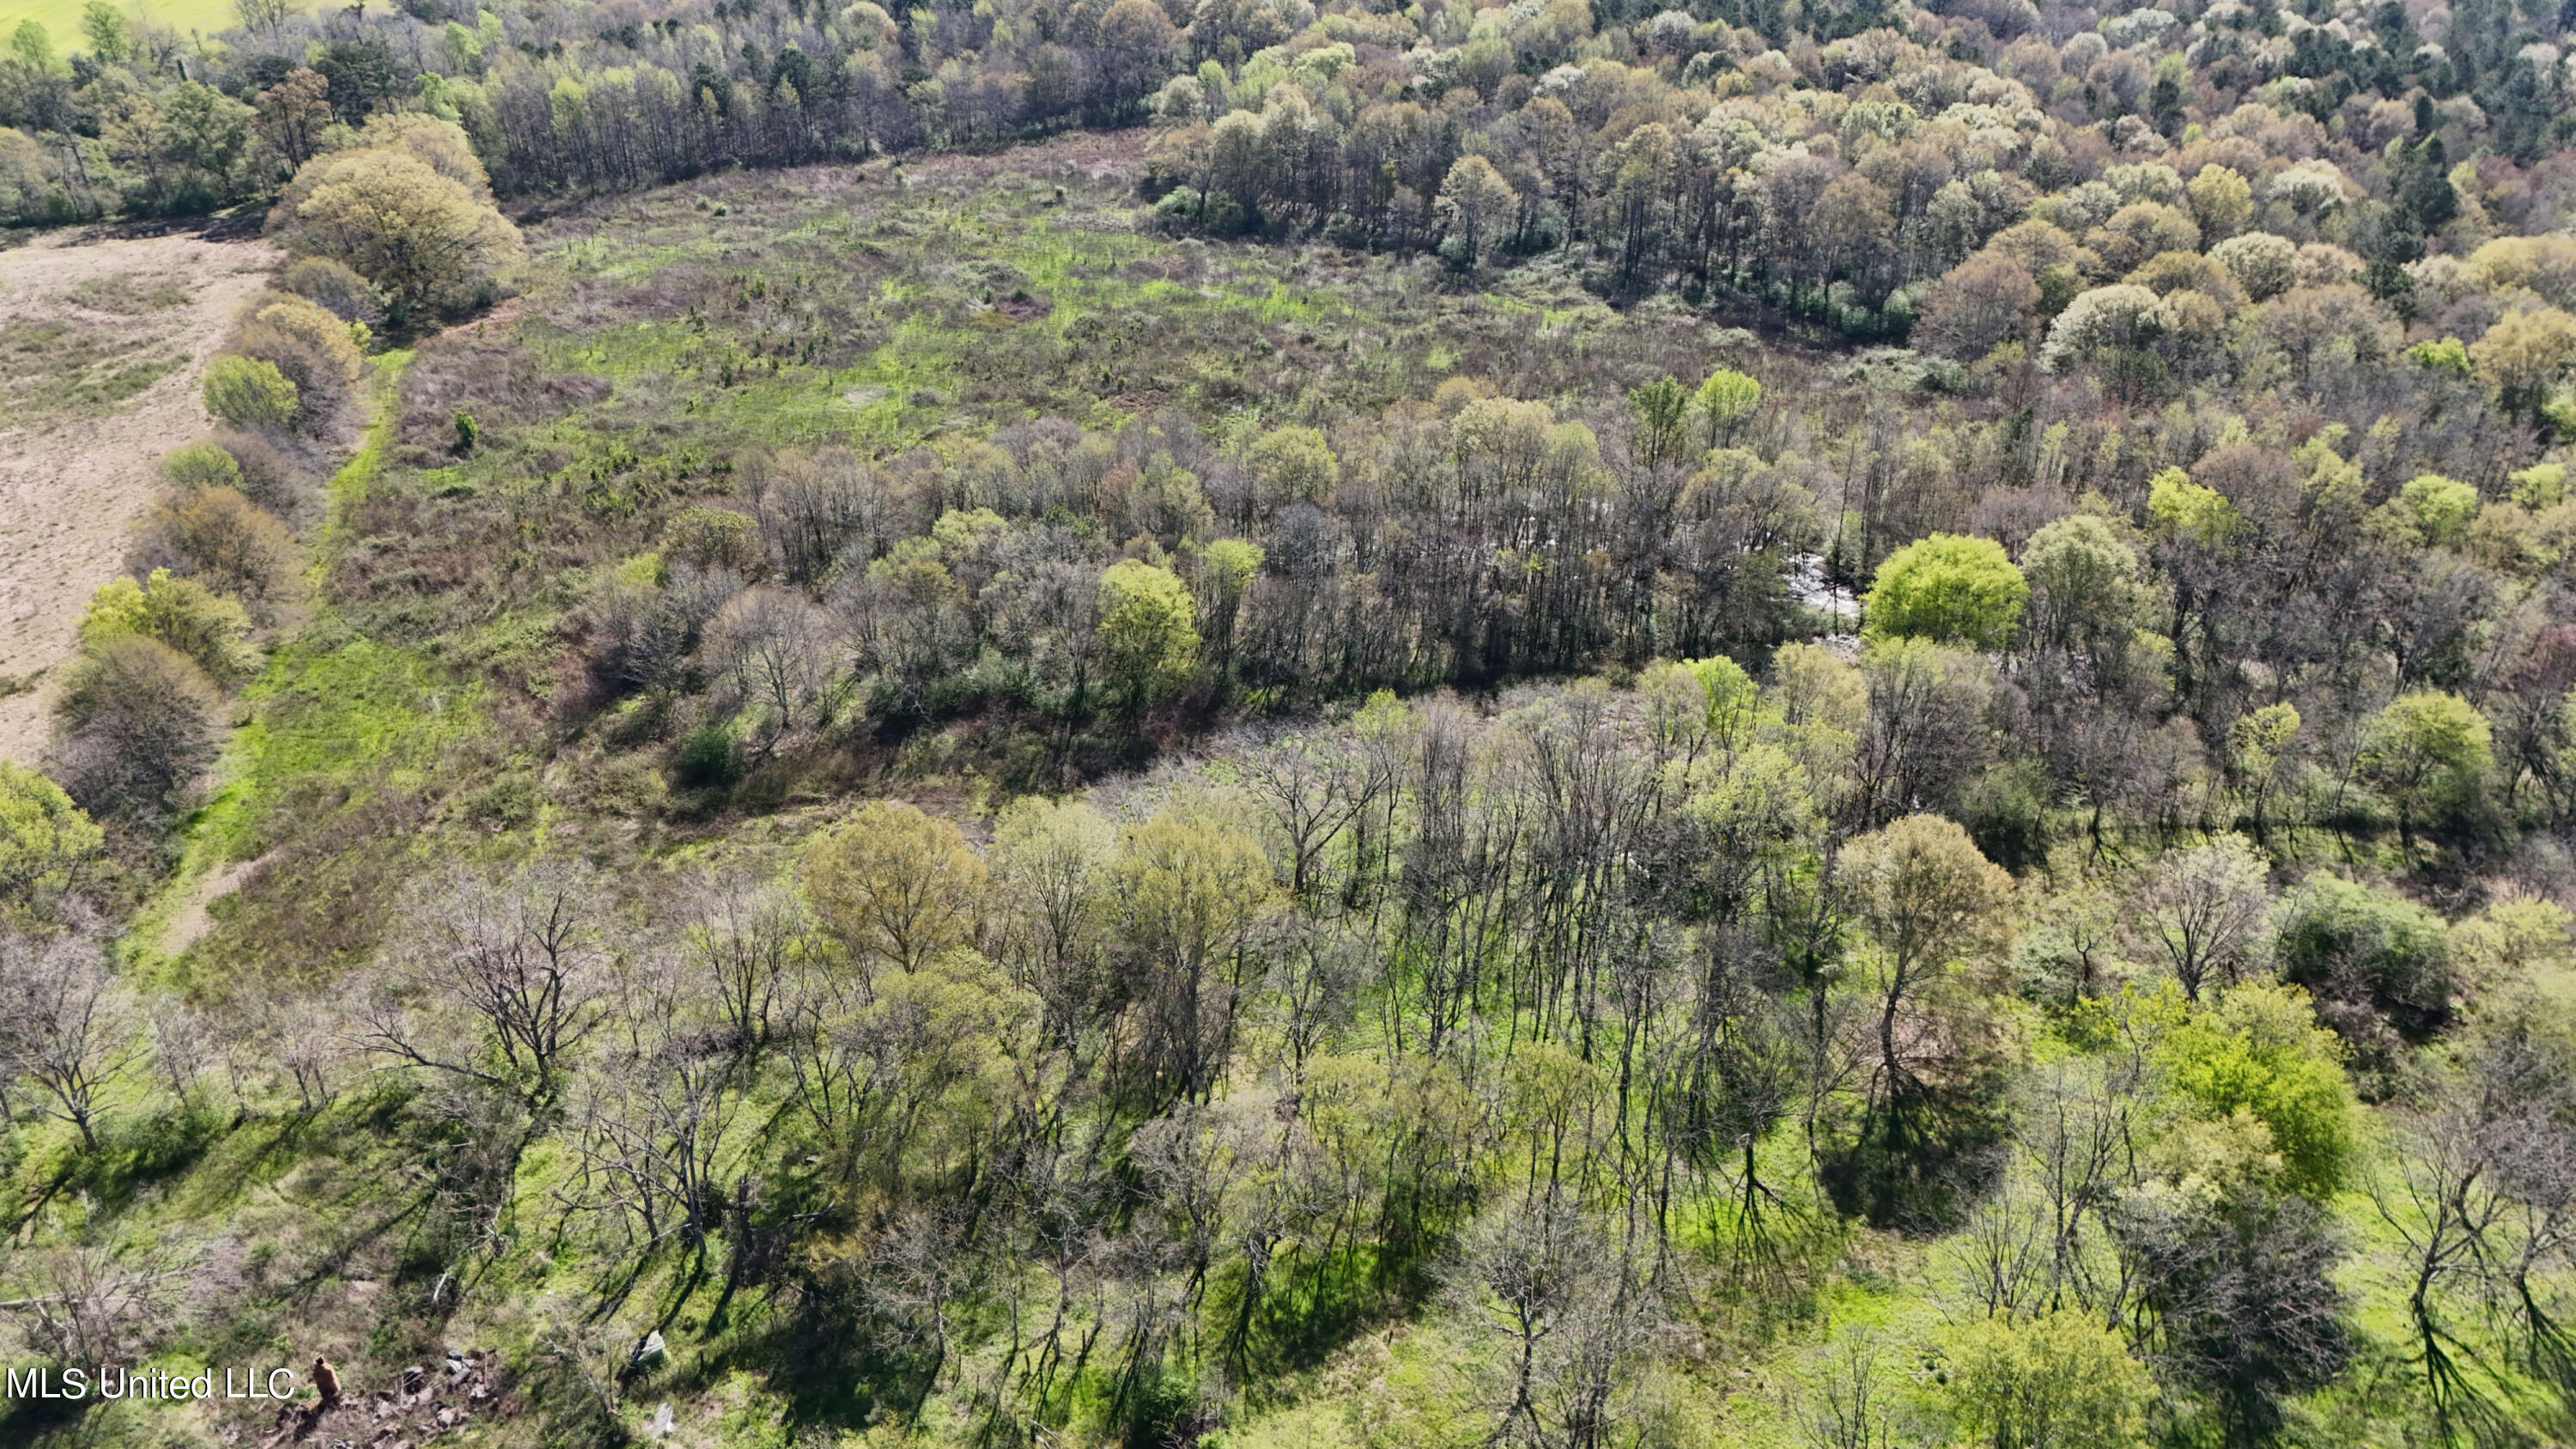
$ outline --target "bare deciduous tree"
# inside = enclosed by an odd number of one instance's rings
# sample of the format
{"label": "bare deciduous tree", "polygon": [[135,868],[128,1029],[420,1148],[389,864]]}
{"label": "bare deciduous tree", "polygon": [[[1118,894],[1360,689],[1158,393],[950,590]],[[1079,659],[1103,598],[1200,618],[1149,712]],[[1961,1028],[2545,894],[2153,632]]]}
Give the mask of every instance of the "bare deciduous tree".
{"label": "bare deciduous tree", "polygon": [[588,870],[571,862],[544,858],[497,877],[459,868],[439,873],[412,893],[393,953],[392,989],[362,1004],[358,1038],[364,1047],[405,1062],[507,1089],[540,1114],[555,1101],[569,1056],[603,1022],[609,959],[595,932],[596,885]]}
{"label": "bare deciduous tree", "polygon": [[98,940],[79,930],[42,938],[8,930],[0,935],[0,1078],[32,1084],[50,1115],[74,1125],[85,1147],[95,1150],[102,1094],[140,1051],[123,1009],[123,995]]}

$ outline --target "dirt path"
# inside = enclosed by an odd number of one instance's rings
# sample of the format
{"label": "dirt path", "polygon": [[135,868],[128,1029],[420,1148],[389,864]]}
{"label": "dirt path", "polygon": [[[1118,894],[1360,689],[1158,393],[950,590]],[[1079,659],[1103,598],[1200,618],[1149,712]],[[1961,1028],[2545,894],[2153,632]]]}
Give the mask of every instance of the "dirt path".
{"label": "dirt path", "polygon": [[52,675],[75,648],[77,623],[93,589],[119,571],[133,524],[154,498],[160,455],[208,426],[197,397],[201,371],[237,305],[264,282],[278,255],[259,242],[209,242],[193,235],[99,240],[94,232],[67,231],[0,255],[0,464],[0,692],[0,758],[30,764],[42,751]]}

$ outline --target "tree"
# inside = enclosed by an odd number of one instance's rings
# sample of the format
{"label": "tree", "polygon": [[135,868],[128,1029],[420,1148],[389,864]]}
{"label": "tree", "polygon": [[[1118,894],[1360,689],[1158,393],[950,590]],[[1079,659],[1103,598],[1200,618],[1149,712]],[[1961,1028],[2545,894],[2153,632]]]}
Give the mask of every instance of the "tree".
{"label": "tree", "polygon": [[2027,270],[2009,259],[1980,253],[1964,261],[1940,278],[1912,335],[1918,346],[1955,359],[1972,362],[2020,335],[2040,301],[2040,289]]}
{"label": "tree", "polygon": [[2508,411],[2527,420],[2536,416],[2555,385],[2576,363],[2576,318],[2556,307],[2546,306],[2505,315],[2469,346],[2469,358],[2479,374],[2497,388],[2500,400]]}
{"label": "tree", "polygon": [[2055,520],[2032,533],[2019,563],[2032,593],[2023,635],[2030,643],[2084,655],[2093,666],[2097,690],[2115,682],[2105,677],[2123,657],[2146,616],[2153,596],[2139,558],[2117,526],[2097,514],[2082,513]]}
{"label": "tree", "polygon": [[1879,948],[1869,959],[1872,994],[1867,1044],[1870,1123],[1863,1150],[1897,1178],[1866,1186],[1872,1218],[1934,1210],[1917,1180],[1946,1153],[1948,1145],[1928,1121],[1928,1107],[1968,1083],[1961,1066],[1974,1061],[1970,1023],[1961,1018],[1935,1023],[1926,1012],[1937,989],[1962,962],[1993,957],[2010,945],[2015,895],[2010,875],[1984,858],[1961,825],[1944,817],[1917,814],[1851,841],[1841,856],[1839,886],[1853,916],[1867,925]]}
{"label": "tree", "polygon": [[1669,375],[1629,392],[1630,410],[1636,422],[1630,454],[1641,466],[1652,468],[1682,459],[1690,397]]}
{"label": "tree", "polygon": [[320,155],[305,165],[270,219],[269,229],[291,252],[340,260],[386,292],[396,313],[464,306],[523,254],[517,229],[462,183],[402,149],[368,147]]}
{"label": "tree", "polygon": [[835,672],[827,619],[802,592],[759,585],[728,600],[705,627],[701,657],[729,683],[735,699],[759,714],[765,749],[783,736],[816,722],[828,709],[828,689]]}
{"label": "tree", "polygon": [[75,885],[86,868],[99,857],[103,833],[54,781],[25,767],[0,760],[0,920],[22,919],[49,899]]}
{"label": "tree", "polygon": [[2365,723],[2357,766],[2363,777],[2386,794],[2397,807],[2401,834],[2411,848],[2413,827],[2423,817],[2443,818],[2467,807],[2476,799],[2492,762],[2490,727],[2474,707],[2453,694],[2427,691],[2398,696]]}
{"label": "tree", "polygon": [[272,363],[227,352],[210,361],[202,386],[205,409],[218,420],[236,427],[285,431],[292,427],[298,415],[297,388]]}
{"label": "tree", "polygon": [[2063,1310],[2025,1324],[1994,1317],[1976,1319],[1952,1329],[1943,1344],[1949,1382],[1939,1397],[1959,1439],[1997,1449],[2136,1449],[2146,1443],[2146,1410],[2156,1392],[2146,1368],[2130,1356],[2119,1336],[2082,1312]]}
{"label": "tree", "polygon": [[50,33],[40,21],[30,18],[21,20],[11,33],[9,47],[11,57],[35,76],[49,74],[55,66],[53,42]]}
{"label": "tree", "polygon": [[[260,93],[257,104],[259,133],[291,166],[302,167],[318,152],[323,129],[333,123],[334,117],[328,95],[329,83],[319,72],[300,66]],[[286,9],[286,0],[248,0],[249,4]]]}
{"label": "tree", "polygon": [[49,1103],[48,1113],[76,1128],[85,1149],[98,1148],[97,1126],[105,1095],[136,1053],[119,986],[99,942],[85,934],[71,931],[40,938],[0,925],[0,1082],[24,1079],[34,1084]]}
{"label": "tree", "polygon": [[2244,1178],[2208,1193],[2163,1190],[2164,1184],[2132,1195],[2114,1221],[2118,1246],[2134,1284],[2151,1361],[2213,1397],[2228,1444],[2247,1446],[2272,1442],[2282,1423],[2284,1398],[2329,1383],[2349,1356],[2350,1336],[2344,1325],[2345,1298],[2332,1276],[2344,1255],[2326,1211],[2309,1198],[2272,1192],[2259,1180]]}
{"label": "tree", "polygon": [[[260,31],[274,35],[293,11],[291,0],[234,0],[235,15],[243,29]],[[290,157],[292,164],[301,164],[303,157]]]}
{"label": "tree", "polygon": [[1220,670],[1231,670],[1236,631],[1243,599],[1261,567],[1266,553],[1259,546],[1240,539],[1213,539],[1202,552],[1206,581],[1213,597],[1210,611]]}
{"label": "tree", "polygon": [[2249,298],[2260,303],[2289,289],[2297,279],[2297,246],[2284,237],[2259,232],[2231,238],[2214,246],[2208,255],[2225,267]]}
{"label": "tree", "polygon": [[123,18],[109,0],[85,0],[80,25],[84,38],[88,41],[92,58],[102,65],[119,65],[128,58],[129,37]]}
{"label": "tree", "polygon": [[1200,643],[1195,627],[1195,606],[1185,586],[1169,570],[1135,560],[1123,560],[1106,570],[1100,580],[1101,608],[1098,631],[1111,675],[1125,683],[1131,708],[1138,706],[1154,693],[1188,676]]}
{"label": "tree", "polygon": [[1457,262],[1464,270],[1474,271],[1482,257],[1492,232],[1497,231],[1519,202],[1519,195],[1485,157],[1472,154],[1460,157],[1451,167],[1437,199],[1437,209],[1457,247]]}
{"label": "tree", "polygon": [[408,892],[391,948],[386,987],[359,1005],[361,1041],[370,1049],[407,1063],[506,1090],[531,1114],[543,1118],[556,1104],[572,1056],[606,1020],[611,958],[599,934],[596,878],[573,862],[541,857],[501,875],[456,866],[433,874]]}
{"label": "tree", "polygon": [[1875,638],[1921,638],[1982,649],[2001,649],[2011,641],[2031,590],[2022,573],[1994,540],[1937,533],[1897,550],[1880,564],[1864,603],[1865,632]]}
{"label": "tree", "polygon": [[2329,1197],[2341,1182],[2359,1141],[2353,1101],[2339,1063],[2343,1051],[2332,1033],[2317,1024],[2304,992],[2295,987],[2247,983],[2221,994],[2214,1003],[2191,1012],[2153,1045],[2152,1057],[2166,1085],[2201,1117],[2222,1121],[2241,1109],[2263,1125],[2282,1160],[2282,1180],[2289,1188],[2316,1198]]}
{"label": "tree", "polygon": [[1265,432],[1245,449],[1244,466],[1260,486],[1256,501],[1264,514],[1293,502],[1329,503],[1339,475],[1339,461],[1318,429],[1294,425]]}
{"label": "tree", "polygon": [[2270,904],[2267,866],[2241,836],[2228,834],[2202,845],[2164,855],[2157,863],[2153,879],[2139,897],[2140,916],[2164,952],[2188,1000],[2198,1001],[2203,984],[2214,973],[2231,985],[2245,977],[2259,957]]}
{"label": "tree", "polygon": [[1743,372],[1728,368],[1718,368],[1708,376],[1694,394],[1693,403],[1703,422],[1703,446],[1710,449],[1731,445],[1742,425],[1758,410],[1764,392],[1759,381]]}
{"label": "tree", "polygon": [[877,957],[909,973],[933,956],[968,944],[974,939],[987,885],[987,871],[955,826],[902,802],[870,801],[814,844],[806,862],[804,889],[826,929],[854,954]]}
{"label": "tree", "polygon": [[2129,282],[2088,290],[2075,297],[2053,322],[2042,357],[2053,371],[2108,353],[2144,350],[2173,328],[2176,319],[2170,306],[2150,289]]}
{"label": "tree", "polygon": [[1215,801],[1195,797],[1182,800],[1122,832],[1118,856],[1103,875],[1103,904],[1124,951],[1122,993],[1137,1009],[1134,1050],[1140,1091],[1158,1105],[1183,1098],[1205,1099],[1229,1057],[1240,989],[1254,979],[1248,955],[1253,927],[1265,916],[1275,891],[1271,864],[1259,841],[1220,811]]}

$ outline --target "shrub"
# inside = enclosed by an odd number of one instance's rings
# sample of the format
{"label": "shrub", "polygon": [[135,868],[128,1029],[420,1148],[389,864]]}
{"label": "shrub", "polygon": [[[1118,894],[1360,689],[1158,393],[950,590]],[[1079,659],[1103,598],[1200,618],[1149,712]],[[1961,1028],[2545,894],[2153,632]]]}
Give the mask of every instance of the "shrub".
{"label": "shrub", "polygon": [[270,362],[229,352],[215,358],[209,366],[202,386],[206,411],[219,420],[243,428],[291,429],[300,414],[296,385]]}
{"label": "shrub", "polygon": [[162,467],[164,477],[174,488],[186,492],[208,487],[239,487],[242,477],[241,464],[231,453],[213,443],[200,441],[183,445],[165,456]]}
{"label": "shrub", "polygon": [[55,710],[57,731],[52,770],[74,800],[98,816],[149,817],[166,810],[175,792],[212,759],[218,699],[213,685],[193,662],[157,640],[124,634],[84,653],[68,671]]}
{"label": "shrub", "polygon": [[691,730],[683,737],[676,752],[675,777],[683,787],[719,789],[728,787],[738,780],[743,770],[744,758],[738,741],[720,724],[706,724]]}
{"label": "shrub", "polygon": [[1961,1443],[1991,1445],[1998,1449],[2128,1449],[2146,1444],[2146,1409],[2155,1396],[2155,1384],[2145,1367],[2129,1354],[2120,1336],[2081,1311],[2067,1309],[2024,1324],[2007,1317],[1978,1319],[1953,1328],[1944,1343],[1950,1371],[1941,1399]]}
{"label": "shrub", "polygon": [[144,564],[203,579],[210,587],[254,601],[266,600],[292,578],[298,562],[293,536],[283,523],[230,488],[211,488],[163,503],[147,517],[140,552]]}
{"label": "shrub", "polygon": [[2453,979],[2448,928],[2438,916],[2411,901],[2322,872],[2313,873],[2283,900],[2276,927],[2276,954],[2282,978],[2308,989],[2318,1002],[2320,1015],[2348,1037],[2367,1041],[2380,1020],[2410,1040],[2421,1040],[2449,1019]]}
{"label": "shrub", "polygon": [[239,601],[213,593],[197,580],[174,577],[167,569],[156,569],[142,584],[129,577],[114,578],[96,591],[79,628],[84,647],[95,648],[128,633],[156,639],[192,659],[217,683],[229,683],[248,676],[258,668],[258,654],[249,641],[249,619]]}
{"label": "shrub", "polygon": [[16,914],[33,907],[40,898],[70,886],[82,868],[99,855],[103,833],[54,781],[35,771],[0,760],[0,914]]}
{"label": "shrub", "polygon": [[286,291],[308,299],[344,322],[356,322],[371,327],[381,326],[385,318],[385,293],[342,262],[325,257],[307,256],[290,263],[279,284]]}
{"label": "shrub", "polygon": [[227,432],[216,434],[212,442],[235,459],[241,474],[236,489],[252,503],[285,519],[300,518],[312,510],[318,494],[319,481],[312,469],[294,452],[268,436],[253,433]]}

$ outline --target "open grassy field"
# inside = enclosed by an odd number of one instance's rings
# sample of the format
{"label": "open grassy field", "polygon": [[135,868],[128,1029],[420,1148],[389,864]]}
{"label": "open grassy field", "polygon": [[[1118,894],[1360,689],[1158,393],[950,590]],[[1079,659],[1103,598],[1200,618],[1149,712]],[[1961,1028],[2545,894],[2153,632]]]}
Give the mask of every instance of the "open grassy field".
{"label": "open grassy field", "polygon": [[32,762],[43,746],[44,675],[76,646],[76,624],[91,592],[124,564],[130,527],[153,498],[160,456],[205,427],[196,387],[202,366],[237,306],[274,264],[275,253],[261,243],[210,243],[189,235],[105,241],[67,232],[0,254],[0,395],[8,425],[0,430],[0,553],[0,674],[13,686],[0,694],[0,758]]}
{"label": "open grassy field", "polygon": [[[201,34],[209,36],[239,24],[232,0],[131,0],[120,9],[131,21],[171,29],[183,35]],[[33,20],[44,26],[58,55],[66,55],[83,46],[79,27],[87,0],[0,0],[0,35],[12,35],[24,21]]]}

